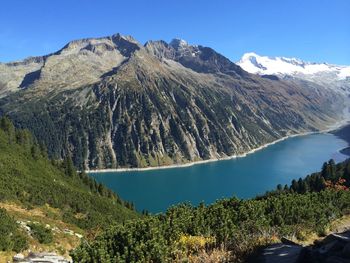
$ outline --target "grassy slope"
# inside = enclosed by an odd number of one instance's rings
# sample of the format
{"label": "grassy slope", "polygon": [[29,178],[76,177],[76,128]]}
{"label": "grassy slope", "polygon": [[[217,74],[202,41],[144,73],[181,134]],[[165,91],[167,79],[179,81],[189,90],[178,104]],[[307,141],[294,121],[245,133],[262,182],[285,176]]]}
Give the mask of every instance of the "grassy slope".
{"label": "grassy slope", "polygon": [[[47,226],[52,230],[53,236],[53,242],[46,244],[42,244],[37,240],[28,234],[23,227],[18,227],[18,230],[22,232],[27,238],[28,244],[28,248],[34,251],[55,251],[64,256],[69,256],[69,251],[80,244],[80,239],[75,233],[86,236],[87,232],[83,229],[81,229],[75,225],[63,222],[60,210],[49,207],[51,206],[45,205],[40,207],[36,207],[32,209],[27,209],[18,204],[5,202],[7,203],[0,203],[0,207],[6,210],[7,213],[17,221],[28,224],[32,222],[37,222],[43,226]],[[13,255],[17,253],[14,251],[4,251],[0,253],[0,262],[7,262],[11,260]]]}
{"label": "grassy slope", "polygon": [[[52,228],[56,227],[61,230],[68,229],[72,230],[76,233],[87,235],[114,223],[121,223],[140,216],[135,211],[126,207],[123,202],[116,196],[105,194],[100,194],[96,191],[91,190],[91,186],[74,172],[74,176],[67,176],[60,162],[55,163],[46,158],[44,154],[33,154],[34,141],[31,137],[22,136],[27,139],[19,143],[18,137],[19,131],[13,131],[12,135],[0,128],[0,207],[4,208],[15,220],[26,221],[36,221],[43,225],[49,224]],[[30,248],[42,249],[47,248],[53,249],[59,252],[65,252],[79,244],[79,239],[60,233],[54,233],[54,241],[46,246],[41,246],[22,230],[28,237]],[[58,246],[62,249],[57,250]]]}
{"label": "grassy slope", "polygon": [[93,227],[101,222],[107,222],[115,220],[120,222],[130,218],[135,217],[136,213],[118,203],[111,198],[103,197],[91,192],[87,186],[83,184],[80,179],[67,177],[61,170],[54,166],[45,158],[41,157],[37,160],[32,157],[27,149],[21,145],[8,143],[8,138],[4,132],[0,130],[0,200],[19,201],[28,205],[43,205],[47,203],[54,207],[64,209],[67,219],[74,213],[82,213],[87,220],[82,219],[75,222],[82,227]]}

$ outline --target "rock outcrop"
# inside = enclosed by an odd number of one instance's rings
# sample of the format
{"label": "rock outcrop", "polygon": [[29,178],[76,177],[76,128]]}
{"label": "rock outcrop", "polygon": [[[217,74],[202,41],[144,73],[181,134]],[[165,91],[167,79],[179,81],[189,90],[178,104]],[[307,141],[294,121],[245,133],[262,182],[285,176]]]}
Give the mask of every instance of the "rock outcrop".
{"label": "rock outcrop", "polygon": [[248,262],[282,263],[345,263],[350,262],[350,230],[340,233],[332,233],[320,241],[316,241],[314,245],[304,247],[290,241],[285,240],[281,243],[274,244],[262,250],[261,254],[256,259],[252,259]]}

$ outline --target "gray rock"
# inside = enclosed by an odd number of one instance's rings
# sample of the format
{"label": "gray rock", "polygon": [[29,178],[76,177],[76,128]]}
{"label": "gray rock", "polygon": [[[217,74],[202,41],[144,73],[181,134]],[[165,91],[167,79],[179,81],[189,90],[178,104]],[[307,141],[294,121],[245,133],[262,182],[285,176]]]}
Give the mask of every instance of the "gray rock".
{"label": "gray rock", "polygon": [[295,263],[299,262],[299,260],[303,247],[301,247],[303,246],[282,244],[281,243],[279,244],[275,244],[268,247],[263,251],[263,262],[272,263]]}

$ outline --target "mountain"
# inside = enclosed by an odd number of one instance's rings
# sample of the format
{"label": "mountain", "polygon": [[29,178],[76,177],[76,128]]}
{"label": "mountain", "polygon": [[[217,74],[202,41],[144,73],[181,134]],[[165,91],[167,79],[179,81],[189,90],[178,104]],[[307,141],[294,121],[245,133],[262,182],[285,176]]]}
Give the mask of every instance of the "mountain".
{"label": "mountain", "polygon": [[334,65],[326,63],[316,63],[306,62],[296,58],[276,57],[261,56],[254,53],[247,53],[242,56],[241,60],[236,63],[248,72],[261,75],[276,75],[282,78],[287,79],[291,77],[298,79],[301,79],[313,82],[346,94],[350,94],[350,66],[346,66]]}
{"label": "mountain", "polygon": [[75,164],[82,169],[154,166],[183,163],[240,154],[290,134],[323,129],[339,120],[344,107],[344,99],[342,95],[318,85],[268,78],[251,74],[211,48],[189,44],[185,41],[176,39],[168,43],[164,41],[149,41],[143,46],[131,37],[117,34],[109,37],[84,39],[71,42],[57,52],[48,55],[0,65],[0,115],[6,115],[11,118],[17,127],[26,128],[33,132],[37,139],[45,143],[51,156],[58,158],[71,154]]}

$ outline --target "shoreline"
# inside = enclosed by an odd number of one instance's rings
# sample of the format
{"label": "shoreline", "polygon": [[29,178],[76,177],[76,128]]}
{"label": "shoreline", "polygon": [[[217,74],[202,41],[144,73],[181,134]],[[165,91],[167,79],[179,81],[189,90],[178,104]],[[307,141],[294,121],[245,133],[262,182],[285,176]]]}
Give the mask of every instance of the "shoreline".
{"label": "shoreline", "polygon": [[350,146],[348,146],[348,147],[341,149],[339,152],[344,155],[349,156],[350,156]]}
{"label": "shoreline", "polygon": [[344,119],[332,125],[330,125],[328,129],[318,131],[310,132],[305,132],[296,134],[288,135],[274,141],[267,143],[256,148],[252,149],[245,153],[223,157],[217,158],[213,158],[205,160],[193,161],[188,163],[167,165],[161,166],[157,166],[138,168],[112,168],[100,169],[86,170],[85,172],[89,174],[96,173],[124,172],[137,172],[154,170],[165,169],[183,168],[213,162],[241,158],[254,153],[270,146],[283,141],[290,138],[315,134],[322,134],[322,133],[326,134],[337,130],[350,124],[350,119]]}

